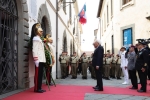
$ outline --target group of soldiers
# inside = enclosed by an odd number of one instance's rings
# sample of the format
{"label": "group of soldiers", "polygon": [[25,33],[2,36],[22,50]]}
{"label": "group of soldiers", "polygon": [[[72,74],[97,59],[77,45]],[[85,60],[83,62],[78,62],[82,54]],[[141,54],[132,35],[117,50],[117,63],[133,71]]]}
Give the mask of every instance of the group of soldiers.
{"label": "group of soldiers", "polygon": [[[92,67],[92,55],[94,54],[91,54],[91,57],[89,57],[85,54],[87,53],[83,53],[80,58],[77,56],[76,52],[74,52],[72,56],[70,56],[66,53],[68,52],[62,52],[62,53],[59,58],[59,60],[61,68],[61,78],[64,79],[70,74],[72,75],[72,79],[76,79],[77,78],[77,74],[83,73],[82,74],[82,79],[87,79],[87,72],[88,66],[91,72],[91,76],[94,80],[95,78],[95,74],[94,67]],[[71,71],[69,70],[70,68],[68,67],[71,67]]]}
{"label": "group of soldiers", "polygon": [[106,54],[104,54],[103,59],[103,78],[107,80],[110,80],[110,78],[116,79],[114,78],[121,79],[120,76],[121,78],[121,66],[120,68],[121,61],[120,56],[117,54],[115,57],[114,54],[110,54],[109,52]]}

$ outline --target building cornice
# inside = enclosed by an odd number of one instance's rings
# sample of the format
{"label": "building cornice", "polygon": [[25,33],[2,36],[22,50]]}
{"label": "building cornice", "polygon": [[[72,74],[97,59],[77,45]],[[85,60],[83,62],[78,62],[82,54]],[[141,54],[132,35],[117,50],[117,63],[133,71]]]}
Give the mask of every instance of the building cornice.
{"label": "building cornice", "polygon": [[100,17],[101,12],[103,3],[104,0],[100,0],[99,3],[98,11],[97,14],[97,18]]}

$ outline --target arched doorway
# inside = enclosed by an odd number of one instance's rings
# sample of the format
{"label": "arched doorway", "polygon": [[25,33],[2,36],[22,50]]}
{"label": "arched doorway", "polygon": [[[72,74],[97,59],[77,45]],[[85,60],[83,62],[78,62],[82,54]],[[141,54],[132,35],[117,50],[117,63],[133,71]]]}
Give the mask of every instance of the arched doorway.
{"label": "arched doorway", "polygon": [[64,31],[63,36],[63,51],[67,52],[67,40],[66,31]]}
{"label": "arched doorway", "polygon": [[0,95],[14,90],[18,88],[18,61],[17,63],[18,55],[18,37],[17,32],[18,34],[18,12],[16,2],[16,0],[1,0],[0,3],[0,34],[0,54]]}

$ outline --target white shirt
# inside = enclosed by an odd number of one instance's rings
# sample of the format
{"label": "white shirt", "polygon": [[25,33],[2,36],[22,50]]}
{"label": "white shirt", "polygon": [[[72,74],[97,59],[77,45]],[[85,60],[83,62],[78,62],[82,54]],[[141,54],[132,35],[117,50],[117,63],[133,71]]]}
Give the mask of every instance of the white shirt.
{"label": "white shirt", "polygon": [[128,61],[126,57],[125,59],[125,55],[126,51],[122,52],[120,52],[121,60],[121,67],[127,67]]}

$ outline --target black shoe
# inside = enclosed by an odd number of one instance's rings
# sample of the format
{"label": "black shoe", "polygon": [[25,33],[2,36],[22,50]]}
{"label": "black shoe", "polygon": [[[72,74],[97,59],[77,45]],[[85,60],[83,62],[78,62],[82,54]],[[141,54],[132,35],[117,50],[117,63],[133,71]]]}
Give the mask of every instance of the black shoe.
{"label": "black shoe", "polygon": [[98,86],[94,86],[96,87],[92,87],[93,89],[100,88]]}
{"label": "black shoe", "polygon": [[52,82],[51,84],[50,82],[50,86],[53,86]]}
{"label": "black shoe", "polygon": [[137,92],[142,93],[147,91],[145,90],[146,91],[143,90],[137,90]]}
{"label": "black shoe", "polygon": [[70,78],[73,79],[74,79],[74,77]]}
{"label": "black shoe", "polygon": [[40,90],[38,90],[34,92],[38,93],[43,93],[45,91]]}
{"label": "black shoe", "polygon": [[117,77],[117,80],[121,80],[121,78],[119,77]]}
{"label": "black shoe", "polygon": [[41,89],[41,91],[46,92],[46,90]]}
{"label": "black shoe", "polygon": [[109,80],[110,80],[108,77],[104,79]]}
{"label": "black shoe", "polygon": [[139,89],[136,87],[130,87],[132,88],[128,88],[131,89]]}
{"label": "black shoe", "polygon": [[115,79],[115,76],[112,76],[112,79]]}
{"label": "black shoe", "polygon": [[94,90],[96,91],[103,91],[103,89],[101,89],[97,88],[97,89]]}

